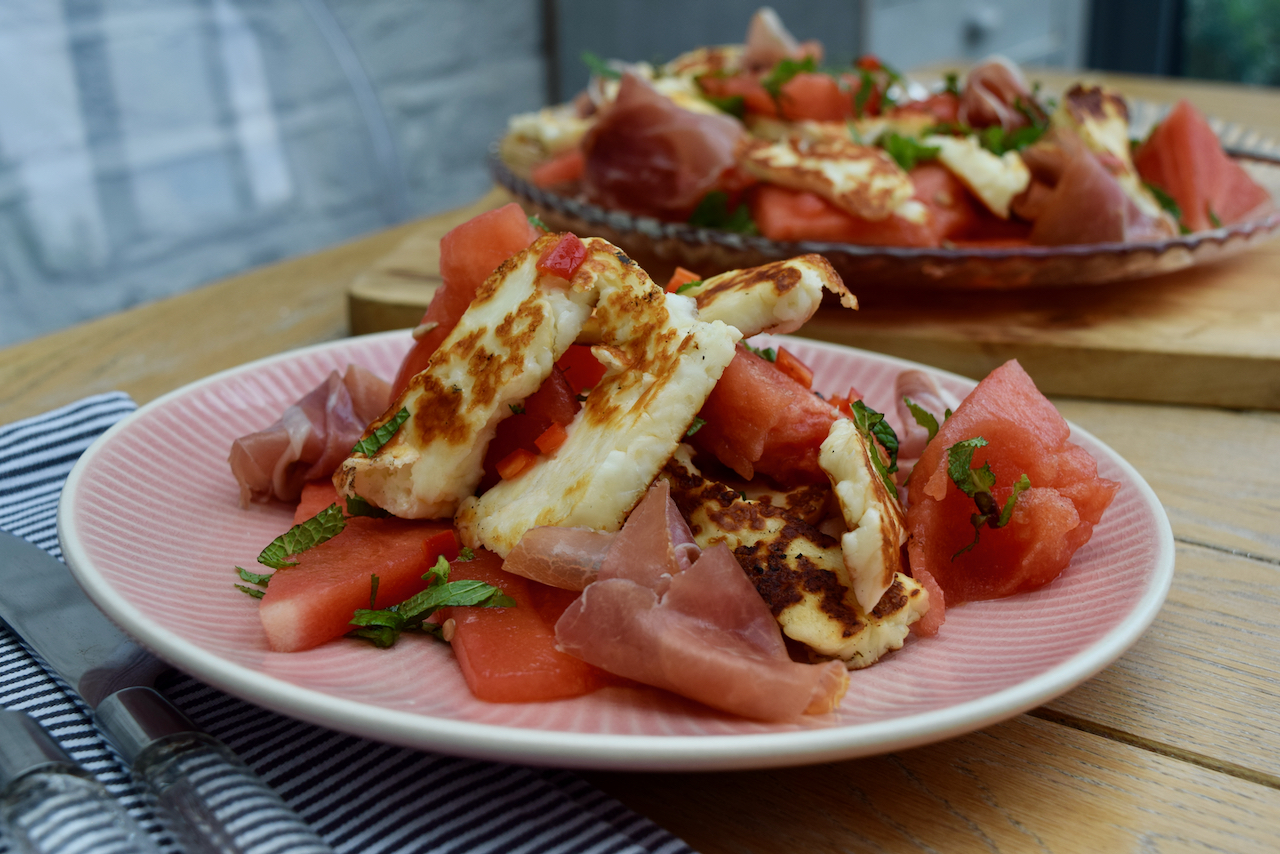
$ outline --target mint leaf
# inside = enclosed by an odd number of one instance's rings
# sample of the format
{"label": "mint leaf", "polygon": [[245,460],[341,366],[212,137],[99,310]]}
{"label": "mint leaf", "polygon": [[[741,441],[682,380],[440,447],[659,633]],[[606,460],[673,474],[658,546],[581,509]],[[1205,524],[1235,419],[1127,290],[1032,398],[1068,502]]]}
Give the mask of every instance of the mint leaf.
{"label": "mint leaf", "polygon": [[362,516],[376,518],[385,518],[391,516],[389,512],[370,503],[356,494],[345,498],[346,510],[347,517]]}
{"label": "mint leaf", "polygon": [[528,222],[535,227],[540,229],[545,232],[549,232],[550,230],[546,224],[536,214],[527,216]]}
{"label": "mint leaf", "polygon": [[350,631],[347,635],[368,640],[381,649],[393,645],[401,633],[408,631],[422,631],[439,637],[440,627],[423,622],[439,608],[462,606],[499,607],[514,607],[517,603],[499,588],[477,580],[448,581],[450,563],[442,555],[433,567],[422,577],[428,581],[427,589],[398,604],[385,609],[356,609],[350,623],[361,628]]}
{"label": "mint leaf", "polygon": [[267,586],[272,576],[269,572],[265,574],[256,573],[238,566],[235,567],[240,578],[252,584],[263,586]]}
{"label": "mint leaf", "polygon": [[459,560],[468,561],[473,560],[475,557],[474,551],[470,547],[462,546],[459,551]]}
{"label": "mint leaf", "polygon": [[759,231],[751,217],[749,209],[745,203],[739,203],[733,211],[728,210],[728,194],[722,191],[711,191],[706,194],[689,217],[688,223],[692,225],[723,230],[748,235],[758,235]]}
{"label": "mint leaf", "polygon": [[685,438],[688,438],[695,434],[699,429],[707,423],[704,419],[695,416],[690,426],[685,433]]}
{"label": "mint leaf", "polygon": [[360,440],[352,449],[351,454],[361,453],[367,456],[373,456],[395,433],[410,416],[408,408],[402,408],[388,421],[374,430],[372,434]]}
{"label": "mint leaf", "polygon": [[776,362],[777,354],[775,348],[757,348],[745,343],[743,345],[746,349],[769,362]]}
{"label": "mint leaf", "polygon": [[247,585],[236,584],[235,587],[245,593],[254,598],[261,599],[265,595],[265,591],[259,588],[248,587]]}
{"label": "mint leaf", "polygon": [[936,159],[940,152],[940,147],[924,145],[914,138],[901,135],[891,131],[881,135],[877,143],[882,148],[893,158],[904,171],[909,171],[921,162]]}
{"label": "mint leaf", "polygon": [[735,95],[724,97],[711,96],[704,92],[702,97],[719,110],[740,120],[745,119],[746,109],[745,97],[741,95]]}
{"label": "mint leaf", "polygon": [[[859,433],[871,446],[869,456],[876,471],[880,476],[890,495],[897,496],[897,489],[890,475],[898,470],[896,461],[899,447],[897,436],[882,414],[872,409],[859,399],[851,404],[854,424]],[[890,461],[886,464],[878,450],[877,444],[883,448]]]}
{"label": "mint leaf", "polygon": [[297,562],[289,562],[289,558],[329,540],[344,529],[346,521],[341,508],[335,502],[315,516],[291,528],[263,549],[258,558],[259,563],[277,569],[295,566]]}
{"label": "mint leaf", "polygon": [[989,444],[987,440],[979,436],[955,444],[948,448],[948,475],[959,489],[974,500],[977,511],[969,518],[976,532],[973,541],[954,555],[952,559],[974,548],[978,544],[982,527],[999,528],[1008,524],[1018,497],[1032,486],[1025,472],[1014,485],[1012,491],[1003,508],[998,507],[992,491],[997,480],[988,463],[977,469],[972,468],[972,458],[976,450]]}
{"label": "mint leaf", "polygon": [[584,51],[581,55],[581,60],[595,76],[610,79],[620,79],[622,75],[620,71],[609,66],[607,62],[597,55],[589,51]]}
{"label": "mint leaf", "polygon": [[703,280],[693,280],[677,287],[675,294],[682,294],[687,291],[697,287],[703,284]]}
{"label": "mint leaf", "polygon": [[903,400],[914,419],[917,424],[927,429],[929,442],[933,440],[937,433],[939,428],[939,424],[937,418],[932,414],[914,402],[909,398],[904,396]]}
{"label": "mint leaf", "polygon": [[782,58],[760,83],[769,94],[781,114],[782,110],[781,104],[782,87],[799,73],[816,71],[816,62],[813,56],[807,56],[802,60],[798,61],[790,58]]}

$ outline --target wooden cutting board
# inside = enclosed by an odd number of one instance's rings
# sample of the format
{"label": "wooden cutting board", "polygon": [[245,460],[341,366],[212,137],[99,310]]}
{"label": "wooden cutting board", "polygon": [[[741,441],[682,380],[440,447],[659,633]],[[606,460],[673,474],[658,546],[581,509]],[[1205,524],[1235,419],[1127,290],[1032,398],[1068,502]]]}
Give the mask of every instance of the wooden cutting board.
{"label": "wooden cutting board", "polygon": [[[979,378],[1012,357],[1019,360],[1046,394],[1125,400],[1280,410],[1280,240],[1275,239],[1214,263],[1134,282],[1089,287],[997,293],[863,294],[859,312],[823,308],[801,332],[806,336],[889,354]],[[468,208],[424,220],[401,245],[354,280],[348,296],[353,335],[417,325],[439,281],[438,239],[450,228],[478,212],[506,202],[508,197],[496,190]]]}

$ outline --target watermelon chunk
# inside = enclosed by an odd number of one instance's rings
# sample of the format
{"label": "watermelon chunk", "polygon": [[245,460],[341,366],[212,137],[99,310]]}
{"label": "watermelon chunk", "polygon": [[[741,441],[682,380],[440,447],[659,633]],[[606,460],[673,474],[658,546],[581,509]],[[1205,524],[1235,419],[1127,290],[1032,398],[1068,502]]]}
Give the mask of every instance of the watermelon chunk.
{"label": "watermelon chunk", "polygon": [[833,407],[768,361],[738,345],[738,350],[702,407],[699,416],[705,423],[687,440],[698,450],[712,455],[747,480],[759,473],[769,476],[783,486],[826,482],[826,476],[818,464],[819,449],[837,415]]}
{"label": "watermelon chunk", "polygon": [[501,570],[502,558],[480,549],[473,560],[453,562],[449,580],[474,579],[500,588],[518,604],[514,608],[458,607],[443,609],[433,618],[437,623],[452,618],[456,624],[451,643],[467,685],[476,698],[490,702],[528,702],[552,700],[584,695],[606,684],[607,675],[595,667],[556,648],[554,622],[578,593],[567,591],[537,590],[544,586]]}
{"label": "watermelon chunk", "polygon": [[370,607],[371,575],[378,575],[379,583],[375,608],[384,608],[402,601],[427,587],[422,577],[429,568],[424,555],[424,541],[452,526],[449,521],[414,521],[391,518],[355,517],[347,520],[345,529],[333,538],[296,556],[297,565],[275,571],[259,604],[259,615],[271,649],[280,653],[309,649],[345,634],[353,628],[349,623],[356,609]]}
{"label": "watermelon chunk", "polygon": [[422,324],[435,323],[436,327],[419,338],[402,363],[393,385],[393,398],[403,391],[411,378],[425,368],[430,357],[453,329],[470,304],[478,288],[507,258],[526,248],[536,240],[540,232],[530,224],[523,210],[514,202],[477,216],[446,233],[440,243],[440,266],[442,282],[423,316]]}
{"label": "watermelon chunk", "polygon": [[1271,209],[1273,204],[1269,193],[1254,181],[1242,167],[1224,152],[1216,135],[1203,116],[1183,98],[1135,152],[1134,163],[1142,179],[1161,189],[1176,201],[1181,211],[1183,224],[1193,232],[1243,221]]}
{"label": "watermelon chunk", "polygon": [[[1120,485],[1098,476],[1096,462],[1084,449],[1069,441],[1070,427],[1015,360],[992,371],[946,420],[917,463],[908,482],[908,551],[912,572],[926,572],[943,591],[948,607],[975,600],[996,598],[1038,588],[1057,577],[1086,542]],[[974,452],[972,468],[988,463],[997,480],[991,494],[1002,508],[1020,477],[1026,473],[1032,486],[1018,497],[1009,524],[997,529],[982,527],[977,545],[963,552],[975,539],[970,517],[976,510],[974,501],[953,483],[947,473],[948,447],[979,435],[990,443]]]}
{"label": "watermelon chunk", "polygon": [[331,480],[310,481],[303,485],[299,502],[294,515],[293,524],[297,525],[313,517],[331,505],[339,501],[337,491]]}

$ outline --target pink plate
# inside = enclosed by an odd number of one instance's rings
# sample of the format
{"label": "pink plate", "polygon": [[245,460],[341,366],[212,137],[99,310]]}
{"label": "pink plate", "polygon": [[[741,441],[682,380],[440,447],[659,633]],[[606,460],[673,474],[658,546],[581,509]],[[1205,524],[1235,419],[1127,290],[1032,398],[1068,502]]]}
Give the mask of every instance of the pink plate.
{"label": "pink plate", "polygon": [[[83,455],[68,479],[59,507],[59,532],[66,560],[95,603],[132,636],[178,668],[234,695],[304,720],[391,743],[476,757],[533,764],[618,769],[735,769],[828,761],[903,749],[965,733],[1026,711],[1091,677],[1119,657],[1153,621],[1171,584],[1174,548],[1168,520],[1150,488],[1130,465],[1086,432],[1073,427],[1073,438],[1098,458],[1100,474],[1123,484],[1113,505],[1061,578],[1037,592],[950,609],[941,635],[928,641],[915,638],[868,670],[853,673],[852,687],[838,711],[791,725],[768,725],[730,717],[656,690],[611,688],[578,699],[540,704],[487,704],[470,696],[446,644],[411,636],[385,652],[346,638],[300,654],[269,652],[252,599],[236,589],[235,565],[252,567],[259,550],[291,524],[292,508],[266,505],[242,511],[226,459],[232,440],[274,422],[285,405],[352,361],[391,377],[411,340],[406,332],[392,332],[323,344],[226,371],[159,398],[114,427]],[[815,369],[815,388],[836,391],[855,385],[874,408],[892,413],[893,378],[911,362],[801,339],[779,339]],[[935,370],[940,383],[963,396],[974,382]]]}

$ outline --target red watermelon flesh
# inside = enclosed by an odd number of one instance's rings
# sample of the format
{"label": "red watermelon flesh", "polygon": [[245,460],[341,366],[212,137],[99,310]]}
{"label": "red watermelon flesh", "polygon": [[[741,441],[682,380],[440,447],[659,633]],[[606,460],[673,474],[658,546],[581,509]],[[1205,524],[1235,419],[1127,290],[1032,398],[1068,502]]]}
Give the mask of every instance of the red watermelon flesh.
{"label": "red watermelon flesh", "polygon": [[770,363],[739,345],[737,353],[706,400],[698,416],[705,422],[690,438],[690,443],[700,451],[711,454],[742,477],[749,479],[757,472],[768,476],[785,486],[826,482],[826,475],[818,465],[819,450],[837,416],[832,406]]}
{"label": "red watermelon flesh", "polygon": [[456,227],[442,237],[440,244],[440,268],[442,281],[424,315],[422,323],[437,323],[436,327],[419,338],[404,360],[393,384],[393,397],[403,391],[411,378],[425,368],[430,357],[453,329],[470,304],[479,286],[508,258],[532,244],[540,234],[517,203],[512,203],[479,215]]}
{"label": "red watermelon flesh", "polygon": [[607,675],[593,666],[556,649],[554,621],[545,618],[558,617],[568,604],[565,591],[549,594],[535,590],[542,585],[501,570],[502,560],[488,551],[478,550],[473,560],[453,562],[449,580],[475,579],[500,588],[518,604],[514,608],[456,607],[442,610],[433,618],[437,623],[452,618],[456,624],[451,643],[466,682],[474,697],[489,702],[526,702],[545,701],[585,695],[607,683]]}
{"label": "red watermelon flesh", "polygon": [[1176,201],[1181,211],[1183,224],[1193,231],[1215,228],[1214,217],[1222,225],[1228,225],[1248,219],[1274,207],[1269,193],[1252,179],[1239,164],[1226,155],[1216,135],[1203,116],[1185,99],[1179,101],[1134,154],[1134,163],[1142,179],[1162,189]]}
{"label": "red watermelon flesh", "polygon": [[[1070,427],[1015,360],[992,371],[946,420],[914,468],[908,486],[908,551],[912,570],[928,573],[942,590],[948,606],[1035,589],[1055,579],[1089,537],[1120,484],[1098,477],[1096,463],[1086,450],[1069,441]],[[963,493],[947,475],[947,448],[979,435],[990,443],[974,452],[972,467],[977,468],[988,462],[997,480],[992,494],[1001,508],[1024,472],[1032,485],[1017,500],[1009,525],[998,529],[982,528],[977,546],[958,555],[975,537],[970,517],[976,510],[973,499]]]}
{"label": "red watermelon flesh", "polygon": [[483,475],[479,487],[482,491],[490,488],[500,480],[496,465],[520,447],[534,454],[540,453],[535,442],[554,422],[567,426],[574,418],[581,405],[562,371],[556,367],[535,393],[523,402],[523,412],[511,414],[498,424],[494,437],[486,450]]}
{"label": "red watermelon flesh", "polygon": [[297,525],[313,517],[331,505],[338,502],[338,493],[331,480],[310,481],[303,486],[299,502],[294,515],[293,524]]}
{"label": "red watermelon flesh", "polygon": [[384,608],[400,602],[427,587],[422,575],[428,571],[422,545],[431,536],[452,527],[448,521],[423,522],[389,518],[355,517],[347,520],[344,530],[333,538],[296,556],[297,565],[275,571],[259,604],[259,614],[272,651],[293,652],[312,648],[343,635],[354,628],[349,623],[356,609],[370,607],[371,575],[379,576],[376,608]]}

